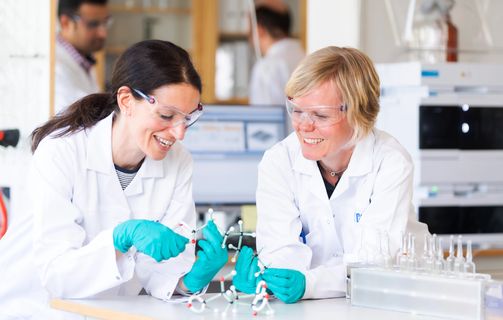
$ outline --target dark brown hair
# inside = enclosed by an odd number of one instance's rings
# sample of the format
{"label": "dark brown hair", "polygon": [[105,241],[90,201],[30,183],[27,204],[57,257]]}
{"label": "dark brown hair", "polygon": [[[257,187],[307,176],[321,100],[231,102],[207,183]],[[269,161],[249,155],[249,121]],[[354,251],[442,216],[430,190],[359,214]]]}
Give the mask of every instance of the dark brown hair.
{"label": "dark brown hair", "polygon": [[258,6],[255,10],[256,17],[258,25],[262,26],[272,38],[277,39],[289,36],[290,32],[291,22],[290,14],[288,10],[281,12],[276,11],[266,6]]}
{"label": "dark brown hair", "polygon": [[58,17],[65,15],[69,17],[72,17],[77,14],[81,6],[81,5],[86,4],[105,6],[107,5],[108,0],[59,0],[58,3]]}
{"label": "dark brown hair", "polygon": [[[147,40],[135,44],[126,50],[119,58],[114,66],[109,93],[91,94],[77,101],[32,132],[32,153],[36,150],[42,139],[54,132],[60,130],[54,137],[59,137],[91,127],[114,111],[119,112],[119,108],[117,104],[117,92],[120,87],[125,86],[137,89],[147,94],[164,85],[185,83],[191,85],[201,93],[202,89],[201,79],[194,67],[187,52],[183,49],[168,41],[154,40]],[[131,92],[137,99],[141,98],[135,91]]]}

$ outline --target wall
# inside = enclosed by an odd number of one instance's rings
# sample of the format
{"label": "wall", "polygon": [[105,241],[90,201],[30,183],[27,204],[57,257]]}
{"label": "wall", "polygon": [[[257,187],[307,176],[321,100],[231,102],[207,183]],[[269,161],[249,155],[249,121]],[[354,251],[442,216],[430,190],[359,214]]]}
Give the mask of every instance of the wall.
{"label": "wall", "polygon": [[[460,53],[458,59],[463,62],[482,62],[503,63],[503,35],[500,31],[503,27],[503,21],[500,16],[503,11],[503,1],[477,0],[456,0],[455,5],[451,12],[452,20],[458,29]],[[403,34],[407,9],[409,1],[401,0],[362,0],[360,46],[376,63],[385,63],[411,60],[409,52],[403,45],[396,43]],[[483,27],[487,28],[487,34],[492,42],[488,42],[483,32]],[[480,6],[482,16],[477,15],[477,5]],[[395,19],[390,19],[390,12],[394,13]],[[393,20],[397,28],[393,28]],[[394,36],[394,30],[398,33]],[[387,8],[387,4],[392,5]],[[481,18],[485,23],[481,22]]]}
{"label": "wall", "polygon": [[29,135],[34,128],[48,118],[50,101],[50,60],[51,0],[0,0],[0,38],[2,42],[0,49],[0,94],[0,129],[17,128],[21,130],[21,141],[15,149],[0,147],[0,186],[7,186],[11,188],[11,209],[9,217],[11,224],[17,217],[15,212],[25,212],[28,202],[23,194],[26,190],[24,182],[29,166],[30,155],[29,146]]}
{"label": "wall", "polygon": [[330,45],[343,46],[359,47],[360,43],[360,6],[361,0],[307,0],[307,52],[310,53],[319,49]]}

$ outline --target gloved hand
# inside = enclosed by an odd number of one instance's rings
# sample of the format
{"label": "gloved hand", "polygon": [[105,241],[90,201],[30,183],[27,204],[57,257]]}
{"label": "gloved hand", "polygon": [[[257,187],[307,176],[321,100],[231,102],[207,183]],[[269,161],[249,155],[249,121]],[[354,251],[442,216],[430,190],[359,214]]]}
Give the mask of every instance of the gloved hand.
{"label": "gloved hand", "polygon": [[186,287],[192,292],[196,292],[200,290],[209,283],[222,267],[224,266],[228,259],[228,252],[226,247],[222,248],[221,246],[223,238],[213,221],[211,219],[203,230],[203,235],[204,239],[199,240],[198,242],[201,249],[198,253],[198,257],[188,274],[186,274],[183,281]]}
{"label": "gloved hand", "polygon": [[296,270],[286,269],[268,268],[263,272],[262,279],[266,282],[268,290],[271,290],[274,295],[285,303],[293,303],[301,299],[304,294],[306,282],[304,274]]}
{"label": "gloved hand", "polygon": [[260,271],[260,268],[258,266],[258,258],[253,256],[253,250],[247,246],[243,246],[239,254],[235,269],[237,273],[233,278],[233,283],[236,288],[240,291],[249,294],[254,294],[256,289],[257,284],[259,280],[259,277],[255,277],[256,272]]}
{"label": "gloved hand", "polygon": [[188,239],[176,233],[169,228],[158,222],[146,220],[128,220],[116,226],[113,232],[113,239],[115,248],[123,253],[127,252],[131,246],[135,246],[138,251],[150,256],[158,262],[177,256],[185,249]]}

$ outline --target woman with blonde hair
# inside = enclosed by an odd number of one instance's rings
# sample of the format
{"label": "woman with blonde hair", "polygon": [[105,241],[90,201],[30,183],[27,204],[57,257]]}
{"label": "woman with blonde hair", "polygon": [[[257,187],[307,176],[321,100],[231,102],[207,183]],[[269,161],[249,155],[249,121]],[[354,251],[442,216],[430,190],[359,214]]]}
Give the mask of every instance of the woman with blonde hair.
{"label": "woman with blonde hair", "polygon": [[[379,110],[380,82],[372,62],[364,53],[352,48],[327,47],[307,56],[295,70],[286,86],[286,105],[295,132],[266,152],[259,167],[257,195],[257,247],[262,263],[268,266],[261,278],[267,282],[269,290],[286,303],[292,303],[300,299],[336,297],[345,295],[346,263],[362,260],[361,250],[383,255],[380,244],[387,234],[389,238],[389,253],[393,254],[400,245],[401,233],[425,231],[424,225],[417,222],[412,204],[413,180],[413,164],[407,151],[390,135],[374,127]],[[250,275],[259,267],[250,249],[244,249],[237,264],[236,288],[249,290],[257,280]],[[372,260],[373,254],[364,258]]]}

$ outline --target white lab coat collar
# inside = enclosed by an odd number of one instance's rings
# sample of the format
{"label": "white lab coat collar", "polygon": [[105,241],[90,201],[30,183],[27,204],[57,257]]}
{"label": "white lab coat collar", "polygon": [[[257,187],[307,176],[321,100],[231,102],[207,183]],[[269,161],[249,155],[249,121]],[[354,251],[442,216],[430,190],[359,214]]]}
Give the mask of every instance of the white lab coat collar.
{"label": "white lab coat collar", "polygon": [[309,190],[311,190],[312,194],[318,198],[323,203],[328,206],[329,205],[327,196],[326,195],[326,191],[321,174],[315,161],[307,159],[303,156],[299,141],[297,135],[293,132],[294,137],[290,135],[289,139],[295,138],[298,146],[298,152],[294,160],[292,168],[293,170],[302,174],[311,176],[309,180]]}
{"label": "white lab coat collar", "polygon": [[346,171],[344,174],[349,177],[362,176],[367,174],[372,171],[374,149],[375,143],[375,135],[372,130],[368,135],[359,141],[356,145],[352,155]]}
{"label": "white lab coat collar", "polygon": [[297,154],[293,164],[293,170],[298,172],[302,174],[311,175],[311,176],[316,175],[319,170],[315,161],[307,159],[303,156],[302,151],[299,146],[299,151]]}
{"label": "white lab coat collar", "polygon": [[[99,122],[92,128],[88,131],[87,154],[87,168],[99,172],[110,175],[116,175],[115,169],[112,157],[112,124],[114,115],[113,111],[109,116]],[[138,173],[142,178],[157,177],[163,177],[164,173],[162,161],[157,161],[152,159],[147,156],[144,161],[144,163],[138,172]],[[142,184],[136,184],[140,186]]]}

